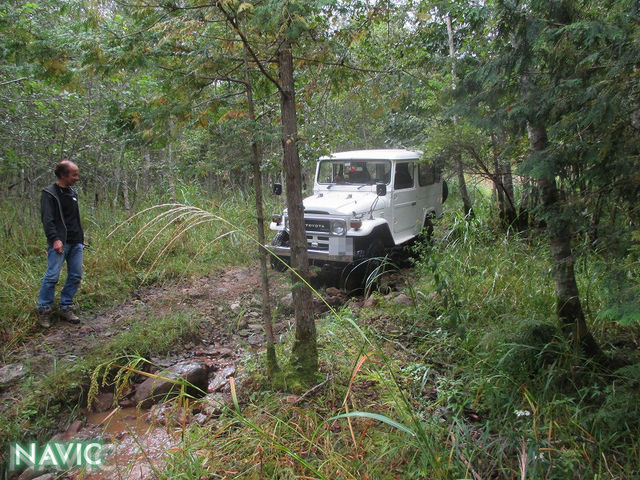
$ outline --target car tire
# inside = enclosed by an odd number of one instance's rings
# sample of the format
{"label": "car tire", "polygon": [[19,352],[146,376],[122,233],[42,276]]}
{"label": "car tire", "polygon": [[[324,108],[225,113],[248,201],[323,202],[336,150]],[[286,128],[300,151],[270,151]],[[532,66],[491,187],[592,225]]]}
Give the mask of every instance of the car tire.
{"label": "car tire", "polygon": [[[283,272],[288,269],[288,262],[284,263],[280,260],[285,260],[281,257],[279,257],[274,254],[270,254],[270,264],[272,269],[276,271]],[[272,242],[272,246],[289,246],[289,233],[283,230],[276,233]]]}
{"label": "car tire", "polygon": [[356,262],[350,264],[342,270],[339,284],[340,288],[345,291],[347,295],[355,294],[359,294],[367,289],[374,289],[378,279],[372,280],[373,285],[367,285],[369,278],[382,263],[382,259],[386,254],[384,243],[381,238],[374,238],[365,250],[365,258]]}
{"label": "car tire", "polygon": [[432,240],[434,228],[433,221],[432,222],[433,216],[433,212],[426,215],[423,225],[423,228],[421,234],[426,241],[430,243]]}

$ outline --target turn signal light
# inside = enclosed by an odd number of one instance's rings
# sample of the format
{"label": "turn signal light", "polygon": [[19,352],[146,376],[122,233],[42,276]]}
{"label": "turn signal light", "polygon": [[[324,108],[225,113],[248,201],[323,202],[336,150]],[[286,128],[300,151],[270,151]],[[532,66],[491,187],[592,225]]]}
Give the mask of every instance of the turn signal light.
{"label": "turn signal light", "polygon": [[357,229],[361,228],[362,224],[362,220],[358,219],[353,219],[351,220],[350,221],[350,228],[357,230]]}
{"label": "turn signal light", "polygon": [[272,221],[277,225],[279,226],[282,222],[282,215],[276,214],[275,213],[272,217]]}

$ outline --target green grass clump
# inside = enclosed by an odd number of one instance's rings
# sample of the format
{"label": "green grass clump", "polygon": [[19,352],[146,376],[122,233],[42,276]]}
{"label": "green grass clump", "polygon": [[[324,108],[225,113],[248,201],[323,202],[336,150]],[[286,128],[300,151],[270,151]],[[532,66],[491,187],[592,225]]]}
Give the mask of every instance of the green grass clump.
{"label": "green grass clump", "polygon": [[[479,220],[456,217],[442,225],[433,248],[426,250],[416,269],[421,280],[414,287],[418,293],[416,312],[405,316],[414,330],[410,341],[413,351],[426,352],[413,368],[417,373],[429,371],[411,391],[418,396],[433,379],[426,404],[440,404],[450,410],[451,433],[457,438],[459,451],[483,478],[500,472],[501,476],[525,475],[532,478],[617,478],[627,478],[630,472],[638,470],[637,441],[640,430],[631,393],[637,383],[634,366],[610,372],[577,356],[561,334],[555,314],[555,295],[545,237],[522,237],[511,232],[506,234]],[[582,293],[589,284],[587,320],[605,350],[610,344],[612,331],[600,337],[601,325],[598,313],[608,302],[606,289],[593,288],[607,281],[597,253],[584,256],[576,270]],[[616,348],[607,350],[608,354],[625,356],[627,362],[637,362],[637,351]],[[634,326],[624,329],[619,323],[614,329],[619,338],[626,339]],[[444,343],[434,334],[434,330],[459,339]],[[414,319],[422,313],[422,325]]]}

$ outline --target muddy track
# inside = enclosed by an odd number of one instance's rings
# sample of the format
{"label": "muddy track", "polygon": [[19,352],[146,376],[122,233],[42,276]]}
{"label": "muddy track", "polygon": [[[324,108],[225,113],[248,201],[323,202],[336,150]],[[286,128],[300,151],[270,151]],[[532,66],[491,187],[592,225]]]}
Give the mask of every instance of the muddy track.
{"label": "muddy track", "polygon": [[[239,359],[249,351],[260,351],[265,340],[262,330],[260,274],[257,268],[237,268],[207,277],[170,282],[164,285],[145,288],[135,293],[130,300],[96,315],[82,317],[82,324],[74,325],[61,321],[55,321],[49,330],[41,330],[16,350],[5,356],[6,364],[22,364],[28,374],[35,376],[49,375],[61,362],[70,362],[87,356],[98,350],[137,321],[150,322],[149,331],[159,335],[150,323],[165,317],[183,313],[199,320],[198,336],[185,345],[178,345],[164,356],[150,359],[158,366],[165,367],[186,361],[204,364],[208,373],[208,389],[212,397],[210,415],[228,392],[228,376],[235,375]],[[53,439],[59,440],[101,438],[111,445],[111,452],[107,457],[107,464],[119,463],[126,465],[131,457],[135,457],[137,443],[151,442],[149,452],[158,451],[152,457],[160,461],[166,448],[175,443],[162,425],[171,413],[155,407],[150,412],[137,410],[130,400],[112,398],[102,409],[106,411],[102,417],[86,412],[89,422],[73,422],[67,431],[56,434]],[[0,391],[0,414],[20,393],[24,378]],[[273,276],[272,294],[274,299],[286,295],[287,288],[284,276]],[[90,478],[119,478],[121,474],[106,466]],[[286,318],[275,324],[275,332],[281,336],[293,325],[285,313]],[[134,478],[145,478],[151,467],[142,465],[141,470]],[[128,431],[133,423],[139,435]],[[142,418],[143,432],[138,428]],[[101,422],[110,415],[110,422]]]}
{"label": "muddy track", "polygon": [[[265,339],[257,327],[261,323],[260,310],[261,306],[259,270],[252,268],[240,268],[226,271],[214,276],[171,282],[164,285],[145,288],[135,293],[130,300],[97,315],[83,316],[81,324],[74,325],[61,321],[54,321],[51,329],[38,331],[32,338],[5,357],[5,364],[20,364],[26,366],[25,370],[34,375],[47,375],[61,362],[71,362],[78,358],[82,358],[109,342],[112,338],[129,329],[131,324],[137,320],[143,320],[150,323],[167,316],[183,313],[191,315],[200,320],[199,338],[192,345],[176,346],[176,351],[169,352],[169,356],[179,356],[187,350],[195,350],[197,342],[201,348],[211,345],[223,345],[240,349],[247,345],[259,347]],[[6,406],[16,385],[0,391],[0,405]],[[275,297],[283,293],[284,283],[276,281],[273,289]],[[247,327],[253,325],[253,331],[238,327]],[[286,325],[278,325],[281,332]],[[153,333],[152,324],[149,329]]]}
{"label": "muddy track", "polygon": [[[238,364],[246,353],[262,351],[265,341],[262,325],[260,276],[258,268],[237,268],[206,277],[172,282],[143,289],[134,294],[129,301],[92,316],[83,316],[79,326],[57,320],[50,329],[40,331],[18,349],[5,357],[7,363],[22,364],[31,375],[48,375],[61,362],[72,362],[90,355],[138,321],[149,322],[149,333],[160,334],[150,323],[171,315],[184,314],[199,320],[198,336],[161,357],[149,359],[159,368],[169,368],[185,362],[203,365],[206,373],[203,389],[209,393],[178,423],[191,422],[205,423],[219,414],[224,404],[230,402],[230,377],[243,377]],[[171,403],[154,405],[149,412],[136,407],[136,399],[145,378],[141,376],[125,398],[113,399],[113,392],[102,392],[94,406],[97,413],[85,411],[87,421],[74,421],[68,429],[51,438],[56,441],[102,439],[107,446],[106,465],[88,476],[79,472],[69,472],[64,478],[130,478],[141,479],[154,477],[153,468],[162,468],[167,449],[177,444],[179,439],[169,434],[172,416],[186,414],[177,412]],[[277,341],[293,327],[292,311],[287,301],[288,285],[285,275],[271,275],[273,301],[278,304],[279,317],[274,326]],[[0,413],[21,390],[18,383],[0,392]],[[319,290],[327,294],[325,299],[335,307],[345,302],[346,298],[334,288],[325,289],[318,285]],[[314,303],[319,312],[327,308],[322,302],[315,298]],[[145,450],[145,461],[139,461],[139,447]]]}

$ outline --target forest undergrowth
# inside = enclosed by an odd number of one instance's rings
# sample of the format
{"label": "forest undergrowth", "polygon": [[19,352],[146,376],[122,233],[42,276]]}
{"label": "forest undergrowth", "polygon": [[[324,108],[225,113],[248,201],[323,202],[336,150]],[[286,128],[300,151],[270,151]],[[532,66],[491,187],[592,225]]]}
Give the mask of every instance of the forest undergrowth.
{"label": "forest undergrowth", "polygon": [[[640,373],[637,323],[612,303],[612,278],[625,271],[629,291],[637,290],[638,251],[631,247],[622,258],[612,251],[583,251],[577,263],[577,275],[589,325],[612,364],[599,366],[572,351],[557,326],[549,257],[542,231],[524,236],[482,219],[491,217],[479,207],[473,220],[450,212],[437,224],[433,243],[418,245],[404,291],[413,305],[401,305],[377,291],[370,308],[343,308],[322,318],[318,323],[320,362],[319,388],[306,397],[273,390],[264,374],[264,359],[256,355],[245,358],[243,368],[249,376],[238,393],[237,404],[203,425],[193,423],[182,427],[182,444],[170,452],[160,478],[470,478],[593,478],[630,479],[640,471],[640,406],[637,401]],[[246,245],[231,238],[208,244],[226,231],[212,224],[175,242],[171,252],[149,270],[159,252],[180,228],[162,232],[139,264],[134,263],[159,230],[144,242],[126,243],[145,222],[139,218],[118,236],[106,237],[115,223],[110,212],[90,218],[94,250],[87,253],[87,277],[82,296],[91,311],[119,301],[143,282],[158,282],[181,275],[202,275],[216,268],[248,262]],[[16,295],[2,297],[3,331],[13,343],[30,334],[31,310],[41,268],[39,226],[24,223],[26,241],[6,260],[2,268]],[[201,204],[250,232],[254,221],[246,198],[235,198]],[[38,387],[57,386],[59,401],[69,393],[51,377]],[[98,359],[79,364],[84,380]],[[278,356],[284,359],[291,339],[278,345]],[[34,396],[24,408],[42,409]],[[174,341],[189,333],[177,330]],[[67,397],[80,402],[82,395]]]}
{"label": "forest undergrowth", "polygon": [[[640,358],[637,347],[639,327],[612,317],[610,291],[612,253],[602,252],[583,253],[577,273],[585,301],[589,325],[611,363],[598,365],[574,352],[561,334],[556,318],[549,256],[543,237],[507,233],[478,217],[471,219],[449,213],[437,227],[433,246],[421,245],[405,291],[414,304],[403,307],[376,292],[375,307],[352,310],[345,308],[318,322],[322,373],[328,380],[319,394],[303,398],[269,390],[269,380],[260,375],[262,360],[249,359],[247,369],[254,373],[254,384],[236,411],[230,410],[215,422],[186,428],[183,447],[172,453],[164,478],[172,478],[180,472],[189,472],[188,479],[203,476],[238,478],[536,478],[545,479],[594,478],[636,479],[639,465],[640,411],[636,392],[640,382]],[[632,251],[613,268],[631,269],[629,279],[638,274],[638,256]]]}

